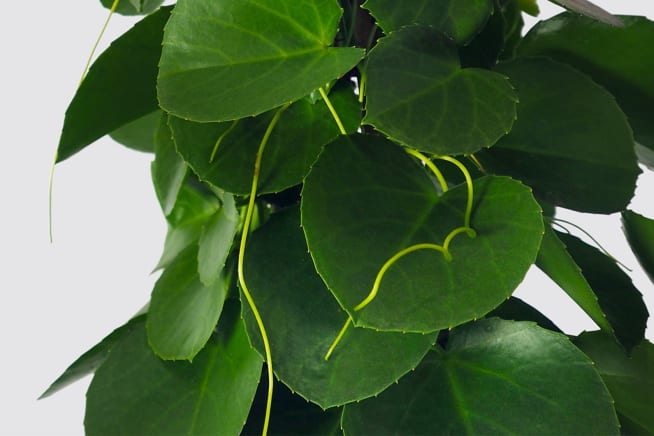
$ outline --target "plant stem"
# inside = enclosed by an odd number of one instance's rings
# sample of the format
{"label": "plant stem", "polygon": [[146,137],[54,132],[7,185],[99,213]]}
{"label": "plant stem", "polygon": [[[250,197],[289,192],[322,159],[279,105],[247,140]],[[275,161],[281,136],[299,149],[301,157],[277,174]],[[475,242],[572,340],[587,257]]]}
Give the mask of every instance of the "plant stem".
{"label": "plant stem", "polygon": [[339,130],[342,135],[347,135],[347,133],[342,123],[342,122],[335,109],[323,88],[324,87],[320,87],[319,92],[333,117],[337,125]]}

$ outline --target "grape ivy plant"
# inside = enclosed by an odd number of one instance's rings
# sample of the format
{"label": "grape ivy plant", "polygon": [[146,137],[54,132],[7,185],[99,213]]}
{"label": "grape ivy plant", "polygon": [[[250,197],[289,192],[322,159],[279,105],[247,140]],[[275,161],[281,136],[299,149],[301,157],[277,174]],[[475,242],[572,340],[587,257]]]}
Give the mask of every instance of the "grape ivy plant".
{"label": "grape ivy plant", "polygon": [[[654,170],[654,23],[641,16],[614,16],[585,1],[559,1],[571,10],[538,24],[524,36],[522,13],[538,13],[534,0],[180,0],[164,7],[161,0],[101,0],[111,13],[140,14],[144,17],[97,58],[82,81],[66,113],[56,161],[62,162],[106,134],[128,147],[153,154],[152,181],[169,229],[157,269],[162,271],[146,308],[74,362],[42,395],[47,396],[87,374],[94,373],[87,395],[85,427],[88,434],[620,434],[654,434],[654,346],[644,338],[648,310],[629,276],[608,253],[569,234],[571,224],[556,218],[556,207],[601,214],[622,213],[626,237],[645,270],[654,278],[654,221],[627,209],[639,172]],[[529,304],[511,296],[533,263],[562,287],[600,329],[571,338]]]}

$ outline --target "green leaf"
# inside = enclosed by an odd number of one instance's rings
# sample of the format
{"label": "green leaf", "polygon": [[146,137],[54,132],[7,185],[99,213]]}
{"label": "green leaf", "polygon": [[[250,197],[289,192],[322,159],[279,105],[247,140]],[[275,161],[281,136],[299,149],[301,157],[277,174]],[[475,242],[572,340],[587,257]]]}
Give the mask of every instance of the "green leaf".
{"label": "green leaf", "polygon": [[652,414],[652,406],[654,402],[654,345],[646,340],[634,348],[629,358],[612,338],[600,332],[585,332],[575,339],[575,344],[595,362],[598,370],[615,401],[615,407],[619,415],[623,428],[626,421],[640,429],[640,434],[654,434],[654,414]]}
{"label": "green leaf", "polygon": [[[146,15],[158,8],[162,4],[164,0],[120,0],[116,8],[115,12],[122,15]],[[105,8],[111,9],[114,2],[114,0],[100,0],[102,4]]]}
{"label": "green leaf", "polygon": [[590,1],[584,0],[549,0],[552,2],[572,11],[595,20],[618,27],[623,27],[624,25],[622,21],[616,16],[611,14]]}
{"label": "green leaf", "polygon": [[155,136],[162,115],[162,111],[156,110],[142,117],[128,123],[109,133],[110,137],[117,142],[131,149],[144,152],[154,152],[155,146]]}
{"label": "green leaf", "polygon": [[585,76],[567,65],[542,58],[519,58],[499,65],[497,69],[508,76],[517,89],[520,100],[518,119],[509,134],[504,137],[491,149],[478,154],[478,158],[487,167],[496,172],[510,175],[533,187],[538,196],[553,204],[585,212],[610,213],[623,209],[632,198],[639,169],[635,157],[632,133],[624,115],[612,96]]}
{"label": "green leaf", "polygon": [[600,306],[597,296],[582,273],[580,268],[550,226],[546,226],[544,235],[536,263],[539,268],[544,272],[566,292],[590,317],[599,327],[610,334],[614,334],[613,328],[608,320],[606,315]]}
{"label": "green leaf", "polygon": [[159,111],[158,123],[154,140],[155,158],[151,165],[151,170],[154,188],[163,212],[165,216],[171,215],[181,188],[186,178],[187,172],[187,167],[185,163],[177,153],[170,129],[167,124],[167,116]]}
{"label": "green leaf", "polygon": [[563,333],[552,321],[539,311],[519,298],[512,296],[499,306],[487,314],[485,318],[497,317],[505,320],[524,321],[531,321],[537,323],[540,327],[557,332]]}
{"label": "green leaf", "polygon": [[[303,397],[325,408],[343,404],[375,395],[417,366],[436,340],[435,334],[428,335],[379,332],[368,329],[350,327],[328,360],[324,357],[347,318],[315,270],[301,229],[298,208],[294,207],[272,216],[265,226],[253,234],[246,253],[244,270],[248,287],[265,323],[271,346],[275,371],[280,380]],[[242,304],[249,335],[256,348],[263,354],[263,348],[256,322],[248,306]],[[292,267],[292,275],[279,273]]]}
{"label": "green leaf", "polygon": [[233,196],[231,194],[225,193],[223,197],[222,207],[212,216],[203,229],[199,239],[198,262],[198,272],[200,281],[205,285],[209,286],[214,282],[224,268],[240,223],[240,218],[236,208]]}
{"label": "green leaf", "polygon": [[366,106],[367,112],[363,122],[371,125],[394,140],[420,150],[442,154],[461,154],[474,152],[483,147],[489,147],[510,130],[515,119],[517,98],[506,77],[490,71],[471,68],[461,69],[456,46],[447,38],[426,27],[412,26],[399,30],[380,40],[370,53],[367,67]]}
{"label": "green leaf", "polygon": [[162,7],[156,12],[144,18],[131,29],[113,42],[109,48],[99,56],[80,85],[67,110],[58,149],[57,162],[63,161],[101,137],[158,109],[156,90],[157,67],[161,53],[161,43],[163,35],[163,29],[170,15],[171,7]]}
{"label": "green leaf", "polygon": [[654,220],[649,219],[630,210],[622,211],[622,220],[623,228],[629,243],[634,253],[638,259],[641,265],[652,281],[654,282]]}
{"label": "green leaf", "polygon": [[520,53],[527,55],[544,55],[568,63],[588,75],[614,95],[621,108],[627,115],[634,132],[636,140],[654,150],[654,124],[652,120],[651,109],[654,105],[654,82],[651,78],[651,73],[654,69],[654,44],[650,44],[654,37],[654,23],[645,17],[623,16],[624,28],[608,26],[585,17],[574,14],[565,13],[539,23],[528,33],[520,47]]}
{"label": "green leaf", "polygon": [[649,148],[640,144],[636,144],[636,153],[638,157],[639,162],[641,163],[654,172],[654,147]]}
{"label": "green leaf", "polygon": [[467,44],[483,27],[493,10],[493,2],[489,0],[425,0],[413,1],[410,5],[392,0],[367,0],[364,7],[369,10],[376,20],[378,24],[386,34],[412,24],[418,24],[430,26],[450,37],[459,44]]}
{"label": "green leaf", "polygon": [[464,69],[473,67],[475,68],[490,69],[495,66],[505,46],[505,30],[506,25],[505,18],[498,5],[495,10],[491,15],[482,30],[465,46],[459,47],[458,51],[461,65]]}
{"label": "green leaf", "polygon": [[137,316],[115,330],[90,349],[83,354],[70,365],[48,388],[38,399],[42,399],[50,396],[62,389],[88,375],[93,373],[103,364],[110,352],[116,344],[120,342],[123,336],[127,334],[132,329],[134,325],[142,322],[144,316]]}
{"label": "green leaf", "polygon": [[[268,435],[291,436],[289,435],[306,436],[343,436],[340,428],[341,408],[332,408],[324,410],[301,397],[292,393],[284,384],[280,383],[275,385],[272,405],[270,426],[268,430]],[[264,420],[264,412],[266,407],[267,387],[266,383],[260,383],[247,421],[241,433],[245,436],[260,436]]]}
{"label": "green leaf", "polygon": [[112,351],[93,379],[87,393],[85,428],[87,434],[238,434],[247,417],[261,373],[261,359],[255,351],[250,348],[243,324],[238,315],[238,305],[226,306],[217,331],[204,349],[193,362],[164,362],[154,355],[147,343],[144,324],[137,324]]}
{"label": "green leaf", "polygon": [[209,339],[217,323],[222,310],[229,283],[225,280],[219,278],[207,286],[200,281],[197,258],[198,250],[196,244],[192,244],[179,254],[171,264],[167,266],[156,283],[153,290],[146,324],[149,344],[158,356],[167,360],[192,360]]}
{"label": "green leaf", "polygon": [[629,276],[616,265],[615,261],[572,235],[556,232],[557,236],[567,247],[568,251],[581,270],[584,276],[596,294],[600,305],[613,329],[617,338],[624,348],[629,351],[643,340],[648,316],[648,311],[641,294],[634,286]]}
{"label": "green leaf", "polygon": [[471,225],[478,233],[474,240],[463,234],[454,237],[450,249],[453,260],[449,263],[440,252],[433,250],[414,251],[399,259],[384,275],[377,297],[361,311],[352,310],[370,293],[378,273],[388,260],[402,250],[419,243],[443,244],[446,235],[464,224],[467,190],[465,184],[455,187],[439,198],[435,186],[422,167],[416,164],[402,148],[382,138],[371,136],[341,137],[327,146],[305,181],[302,199],[302,221],[311,254],[318,272],[357,325],[392,331],[428,332],[451,327],[482,316],[505,300],[520,282],[537,256],[543,230],[540,208],[527,187],[506,177],[486,177],[475,181]]}
{"label": "green leaf", "polygon": [[568,435],[591,434],[619,434],[619,427],[611,397],[591,361],[562,335],[542,329],[531,323],[486,319],[457,328],[451,333],[446,351],[430,353],[416,370],[376,398],[345,406],[342,423],[345,435],[376,434],[548,434]]}
{"label": "green leaf", "polygon": [[[255,159],[262,138],[276,110],[255,117],[224,123],[196,123],[171,116],[169,121],[178,151],[200,178],[210,184],[236,194],[246,195],[250,193]],[[258,194],[278,192],[301,182],[315,161],[323,146],[337,137],[341,133],[323,101],[312,104],[305,98],[291,105],[282,115],[271,135],[262,159]],[[331,100],[348,131],[353,133],[359,125],[362,110],[349,86],[332,92]]]}
{"label": "green leaf", "polygon": [[357,64],[364,54],[360,49],[331,47],[342,11],[335,0],[256,0],[244,2],[237,0],[179,0],[165,32],[158,82],[158,96],[162,108],[178,117],[203,122],[231,120],[259,114],[291,101],[297,100],[330,81],[341,76]]}

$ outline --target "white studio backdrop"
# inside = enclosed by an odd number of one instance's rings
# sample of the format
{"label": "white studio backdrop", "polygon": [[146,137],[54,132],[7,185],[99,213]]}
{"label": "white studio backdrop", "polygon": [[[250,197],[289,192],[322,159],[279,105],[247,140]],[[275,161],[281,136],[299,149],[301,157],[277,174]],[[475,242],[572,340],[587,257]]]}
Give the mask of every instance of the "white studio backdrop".
{"label": "white studio backdrop", "polygon": [[[97,0],[69,0],[62,2],[5,2],[0,19],[0,47],[3,59],[0,78],[2,149],[6,155],[2,162],[0,196],[3,206],[0,215],[1,285],[3,301],[0,307],[0,435],[37,434],[83,435],[84,398],[89,377],[42,401],[35,401],[44,389],[77,357],[138,311],[146,303],[157,276],[149,274],[160,256],[166,229],[150,180],[150,155],[131,151],[104,138],[56,167],[54,190],[54,244],[50,244],[48,234],[48,176],[67,105],[74,94],[87,56],[107,14]],[[565,294],[534,268],[516,294],[541,310],[568,333],[597,329]],[[585,227],[617,258],[635,271],[631,274],[637,287],[644,293],[649,308],[654,308],[654,286],[640,270],[623,237],[618,216],[583,216],[563,210],[559,216]],[[642,173],[631,209],[654,218],[654,172]],[[613,13],[646,15],[654,20],[654,2],[642,0],[599,0],[595,2]],[[100,45],[98,54],[114,39],[131,27],[137,19],[114,16]],[[556,14],[562,9],[541,0],[541,18]],[[651,321],[647,336],[654,340],[654,325]]]}

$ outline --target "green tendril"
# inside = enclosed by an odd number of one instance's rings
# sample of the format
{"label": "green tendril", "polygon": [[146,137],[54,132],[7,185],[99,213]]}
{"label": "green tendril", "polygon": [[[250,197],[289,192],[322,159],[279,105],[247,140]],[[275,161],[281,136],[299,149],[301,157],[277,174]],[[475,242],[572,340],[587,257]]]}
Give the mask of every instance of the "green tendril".
{"label": "green tendril", "polygon": [[360,70],[359,88],[359,92],[358,99],[359,103],[362,104],[364,100],[365,91],[366,77],[365,70]]}
{"label": "green tendril", "polygon": [[448,186],[446,181],[440,170],[436,166],[430,159],[421,153],[416,150],[410,149],[405,149],[407,153],[417,158],[425,164],[431,171],[437,179],[441,187],[442,192],[444,193],[448,191]]}
{"label": "green tendril", "polygon": [[473,200],[474,196],[472,178],[468,170],[461,162],[454,158],[449,156],[435,156],[436,159],[447,161],[454,164],[460,169],[463,174],[465,178],[468,190],[468,194],[465,214],[464,219],[464,226],[468,228],[472,228],[470,224],[473,204]]}
{"label": "green tendril", "polygon": [[319,92],[333,117],[337,125],[339,130],[342,135],[347,135],[347,133],[342,122],[330,100],[327,94],[321,86]]}
{"label": "green tendril", "polygon": [[239,121],[239,119],[235,119],[232,123],[219,137],[216,142],[213,148],[212,152],[210,156],[209,163],[213,163],[216,154],[220,145],[226,136],[235,128]]}
{"label": "green tendril", "polygon": [[324,357],[324,361],[330,360],[329,359],[337,345],[341,341],[352,322],[352,318],[348,317],[346,321],[334,341],[333,341]]}
{"label": "green tendril", "polygon": [[282,114],[291,104],[287,103],[276,112],[266,130],[259,146],[255,160],[250,196],[244,223],[241,235],[238,257],[238,278],[241,289],[251,309],[262,337],[267,364],[268,386],[268,391],[266,408],[262,434],[263,436],[267,436],[272,404],[274,378],[273,377],[273,367],[270,344],[262,318],[256,305],[246,284],[244,276],[244,258],[248,234],[253,215],[263,153],[274,128],[278,122]]}
{"label": "green tendril", "polygon": [[90,67],[92,60],[102,38],[114,13],[120,1],[121,0],[114,0],[108,15],[94,44],[88,58],[86,63],[78,86],[82,84]]}

